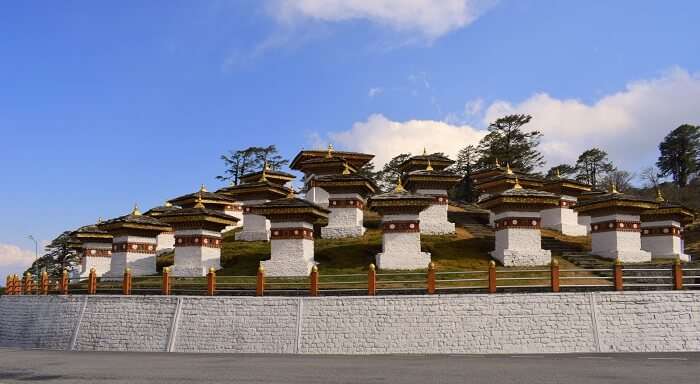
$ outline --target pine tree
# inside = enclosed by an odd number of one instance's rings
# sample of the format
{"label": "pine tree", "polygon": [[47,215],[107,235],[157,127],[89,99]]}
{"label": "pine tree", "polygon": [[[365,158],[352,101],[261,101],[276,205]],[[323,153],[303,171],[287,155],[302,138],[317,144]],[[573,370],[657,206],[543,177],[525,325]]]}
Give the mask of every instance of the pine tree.
{"label": "pine tree", "polygon": [[270,145],[266,147],[250,147],[240,150],[230,151],[228,155],[222,155],[221,158],[224,161],[226,168],[223,175],[217,176],[216,178],[223,181],[230,180],[233,185],[239,185],[241,177],[249,173],[261,170],[265,163],[271,170],[279,170],[290,162],[283,158],[279,153],[275,145]]}
{"label": "pine tree", "polygon": [[472,145],[469,145],[458,152],[457,159],[452,168],[457,174],[463,177],[459,184],[456,185],[454,191],[454,199],[468,202],[472,202],[476,201],[478,197],[478,193],[475,189],[471,177],[473,171],[476,170],[478,158],[478,153],[476,147]]}
{"label": "pine tree", "polygon": [[394,157],[387,163],[384,166],[380,171],[376,173],[376,182],[381,191],[387,192],[392,190],[396,184],[398,178],[402,177],[403,173],[400,169],[400,165],[409,158],[411,157],[411,153],[403,153]]}
{"label": "pine tree", "polygon": [[607,173],[611,172],[615,169],[606,152],[597,148],[593,148],[583,152],[578,158],[575,166],[576,174],[576,179],[580,181],[588,184],[596,188],[598,187],[602,179]]}
{"label": "pine tree", "polygon": [[72,246],[71,241],[70,231],[65,231],[53,240],[50,244],[46,246],[44,255],[38,258],[24,273],[45,270],[50,276],[59,277],[64,269],[73,270],[80,262],[79,256]]}
{"label": "pine tree", "polygon": [[556,179],[558,174],[562,178],[568,178],[576,173],[576,168],[568,164],[560,164],[550,168],[547,172],[545,178],[548,179]]}
{"label": "pine tree", "polygon": [[531,121],[532,117],[528,115],[509,115],[498,119],[489,125],[489,132],[479,143],[478,150],[480,157],[479,163],[482,168],[492,164],[498,160],[503,164],[509,163],[512,167],[528,173],[544,165],[543,155],[536,149],[543,135],[538,131],[523,132],[522,127]]}
{"label": "pine tree", "polygon": [[659,146],[660,156],[657,162],[657,166],[661,172],[661,176],[665,176],[672,175],[675,184],[681,187],[685,187],[688,183],[689,177],[700,169],[700,127],[686,124],[680,126],[667,135]]}

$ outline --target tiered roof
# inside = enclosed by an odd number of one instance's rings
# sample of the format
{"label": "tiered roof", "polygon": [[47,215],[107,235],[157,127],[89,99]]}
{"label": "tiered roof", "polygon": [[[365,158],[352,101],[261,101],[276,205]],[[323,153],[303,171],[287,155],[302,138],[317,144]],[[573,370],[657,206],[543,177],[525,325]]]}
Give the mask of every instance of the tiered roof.
{"label": "tiered roof", "polygon": [[659,203],[642,197],[625,194],[619,192],[613,187],[609,193],[602,194],[587,200],[579,201],[574,208],[577,212],[594,213],[600,212],[602,213],[611,212],[628,211],[632,213],[640,213],[645,210],[658,208]]}
{"label": "tiered roof", "polygon": [[166,213],[179,210],[182,208],[178,206],[174,206],[171,202],[165,202],[164,206],[160,206],[154,207],[145,212],[144,215],[154,217],[158,217]]}
{"label": "tiered roof", "polygon": [[295,179],[295,176],[289,173],[273,170],[268,169],[264,169],[259,171],[243,175],[240,179],[242,183],[250,183],[257,182],[262,180],[266,180],[272,183],[280,185],[284,185],[289,182]]}
{"label": "tiered roof", "polygon": [[113,235],[122,234],[145,233],[151,235],[155,235],[162,232],[170,231],[171,229],[169,225],[153,217],[144,215],[139,211],[138,206],[135,206],[131,213],[99,223],[97,225],[99,229],[109,232]]}
{"label": "tiered roof", "polygon": [[89,225],[83,226],[70,233],[71,240],[77,243],[92,242],[111,242],[113,237],[110,233],[104,230],[99,228],[98,225],[102,221],[98,221],[98,223]]}
{"label": "tiered roof", "polygon": [[259,215],[264,216],[271,221],[287,221],[302,220],[307,222],[314,223],[320,220],[328,217],[329,210],[307,200],[298,198],[293,196],[289,197],[270,201],[263,204],[252,206],[251,209],[252,213]]}
{"label": "tiered roof", "polygon": [[316,176],[310,183],[312,187],[319,187],[329,192],[346,193],[357,193],[363,196],[367,196],[376,192],[377,188],[372,180],[364,176],[354,174],[334,174],[333,175]]}
{"label": "tiered roof", "polygon": [[160,220],[175,227],[184,228],[190,227],[193,228],[201,228],[219,231],[228,226],[235,224],[239,219],[224,213],[220,210],[216,210],[205,208],[203,196],[201,192],[194,206],[190,208],[186,208],[174,210],[164,213],[159,218]]}
{"label": "tiered roof", "polygon": [[198,191],[177,197],[168,201],[171,204],[180,206],[183,208],[187,208],[194,207],[200,195],[204,204],[217,209],[223,210],[237,201],[233,198],[217,191],[217,193],[209,192],[203,184]]}
{"label": "tiered roof", "polygon": [[417,214],[431,205],[433,201],[433,197],[425,195],[413,193],[406,190],[403,186],[400,180],[399,180],[395,189],[390,192],[373,196],[369,200],[369,208],[381,214],[389,214],[412,213]]}
{"label": "tiered roof", "polygon": [[677,202],[666,201],[660,190],[657,189],[657,194],[656,201],[659,205],[658,208],[645,211],[641,214],[642,221],[649,221],[674,220],[679,222],[683,225],[691,224],[695,218],[694,214],[691,210]]}
{"label": "tiered roof", "polygon": [[340,151],[334,150],[333,146],[330,144],[327,150],[302,150],[297,154],[290,164],[290,169],[297,170],[307,173],[305,167],[314,163],[305,163],[311,159],[324,158],[331,158],[335,157],[341,159],[344,163],[348,163],[353,169],[358,169],[371,161],[374,157],[374,155],[356,152]]}
{"label": "tiered roof", "polygon": [[445,156],[437,154],[428,154],[425,148],[422,155],[412,156],[399,165],[399,169],[404,173],[408,173],[419,170],[424,170],[430,165],[434,170],[441,171],[453,164],[454,164],[454,161]]}
{"label": "tiered roof", "polygon": [[516,208],[521,208],[525,210],[540,210],[550,206],[558,206],[560,197],[556,194],[549,192],[533,189],[525,188],[520,184],[519,179],[515,176],[514,187],[487,197],[479,202],[480,207],[492,210],[504,210]]}

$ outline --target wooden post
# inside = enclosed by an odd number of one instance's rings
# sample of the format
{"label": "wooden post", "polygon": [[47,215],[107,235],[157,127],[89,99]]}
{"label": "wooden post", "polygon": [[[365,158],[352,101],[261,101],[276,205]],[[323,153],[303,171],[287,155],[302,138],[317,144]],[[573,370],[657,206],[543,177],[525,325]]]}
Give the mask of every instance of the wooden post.
{"label": "wooden post", "polygon": [[60,284],[61,292],[61,294],[67,295],[69,292],[69,284],[68,271],[64,269],[62,273]]}
{"label": "wooden post", "polygon": [[131,295],[131,285],[132,281],[131,276],[131,272],[130,268],[126,268],[124,272],[123,279],[122,287],[123,295]]}
{"label": "wooden post", "polygon": [[673,265],[673,274],[674,290],[683,290],[683,272],[681,263],[680,258],[676,258],[676,259]]}
{"label": "wooden post", "polygon": [[8,295],[13,295],[14,293],[14,279],[12,275],[8,275],[6,279],[5,290],[5,294]]}
{"label": "wooden post", "polygon": [[319,276],[318,269],[316,265],[313,265],[309,277],[309,295],[312,296],[318,296],[319,294]]}
{"label": "wooden post", "polygon": [[368,295],[372,296],[376,295],[377,290],[376,289],[376,268],[374,264],[370,264],[369,266],[368,275]]}
{"label": "wooden post", "polygon": [[497,286],[496,279],[496,265],[495,263],[492,259],[489,264],[488,275],[488,292],[491,293],[496,293]]}
{"label": "wooden post", "polygon": [[40,286],[41,294],[44,295],[48,295],[49,287],[49,281],[48,274],[46,271],[42,271],[40,281]]}
{"label": "wooden post", "polygon": [[428,263],[427,280],[427,290],[428,294],[435,294],[436,288],[436,275],[435,266],[433,262]]}
{"label": "wooden post", "polygon": [[216,287],[216,275],[214,267],[210,267],[208,272],[207,275],[207,295],[209,296],[213,296],[215,295]]}
{"label": "wooden post", "polygon": [[16,274],[14,275],[13,276],[13,294],[16,295],[21,295],[22,291],[21,286],[21,281],[20,277]]}
{"label": "wooden post", "polygon": [[560,269],[559,265],[558,260],[554,259],[552,259],[551,264],[551,288],[552,292],[560,292]]}
{"label": "wooden post", "polygon": [[262,264],[260,264],[257,272],[256,279],[256,296],[262,296],[264,295],[265,283],[265,273]]}
{"label": "wooden post", "polygon": [[623,279],[622,264],[620,260],[616,258],[613,270],[614,287],[615,291],[623,291]]}
{"label": "wooden post", "polygon": [[30,272],[25,273],[24,284],[24,294],[27,295],[31,295],[33,292],[33,283],[32,276]]}
{"label": "wooden post", "polygon": [[162,279],[162,294],[165,295],[170,295],[171,293],[170,276],[170,269],[169,267],[165,267],[163,268]]}
{"label": "wooden post", "polygon": [[91,268],[89,273],[88,280],[88,295],[92,295],[96,294],[96,283],[97,285],[96,278],[96,272],[95,268]]}

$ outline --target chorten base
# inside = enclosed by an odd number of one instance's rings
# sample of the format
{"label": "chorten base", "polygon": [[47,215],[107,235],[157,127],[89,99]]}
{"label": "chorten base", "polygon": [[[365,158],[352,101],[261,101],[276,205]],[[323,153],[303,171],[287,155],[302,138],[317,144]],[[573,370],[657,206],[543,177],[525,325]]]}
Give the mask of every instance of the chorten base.
{"label": "chorten base", "polygon": [[571,236],[584,236],[588,235],[588,231],[586,225],[561,223],[555,225],[547,226],[546,228],[552,229],[560,232],[564,235]]}
{"label": "chorten base", "polygon": [[423,252],[407,254],[401,253],[387,253],[383,252],[376,255],[376,260],[377,268],[381,269],[398,270],[406,270],[425,269],[431,261],[431,255],[427,252]]}
{"label": "chorten base", "polygon": [[638,263],[651,262],[652,256],[650,252],[642,250],[613,250],[611,251],[601,251],[591,252],[595,255],[603,258],[615,260],[619,259],[623,263]]}
{"label": "chorten base", "polygon": [[421,234],[430,235],[440,235],[455,234],[455,224],[450,222],[445,221],[441,222],[424,222],[421,218],[420,226],[420,230]]}
{"label": "chorten base", "polygon": [[270,237],[270,231],[261,231],[257,232],[249,231],[246,231],[235,234],[235,240],[242,241],[269,241]]}
{"label": "chorten base", "polygon": [[366,231],[366,228],[362,226],[351,226],[347,227],[321,227],[321,237],[325,239],[334,239],[349,238],[362,237]]}
{"label": "chorten base", "polygon": [[676,253],[674,254],[652,254],[652,258],[655,259],[670,259],[674,260],[678,259],[683,262],[690,262],[691,260],[691,256],[687,254],[683,253]]}
{"label": "chorten base", "polygon": [[551,251],[542,249],[538,250],[534,249],[523,250],[501,249],[490,252],[491,257],[499,261],[502,265],[510,267],[511,266],[539,266],[551,264]]}

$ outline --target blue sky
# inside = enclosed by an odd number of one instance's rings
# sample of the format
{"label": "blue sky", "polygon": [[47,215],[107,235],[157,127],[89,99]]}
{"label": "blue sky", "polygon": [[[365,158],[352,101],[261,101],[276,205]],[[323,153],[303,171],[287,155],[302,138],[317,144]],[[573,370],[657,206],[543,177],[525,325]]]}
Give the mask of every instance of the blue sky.
{"label": "blue sky", "polygon": [[222,184],[213,179],[224,170],[218,156],[228,150],[275,143],[288,158],[300,149],[334,143],[337,148],[373,152],[379,163],[400,152],[418,152],[425,146],[452,154],[480,138],[488,122],[505,113],[530,113],[534,117],[530,127],[546,133],[542,148],[550,165],[572,160],[591,145],[605,148],[620,167],[633,171],[653,164],[659,139],[682,122],[700,123],[700,39],[695,16],[700,14],[700,3],[693,1],[619,1],[367,0],[296,0],[242,1],[118,1],[4,2],[0,7],[0,166],[4,184],[0,191],[0,275],[22,269],[32,257],[29,233],[46,242],[63,230],[126,213],[136,201],[145,209],[206,183],[212,190]]}

